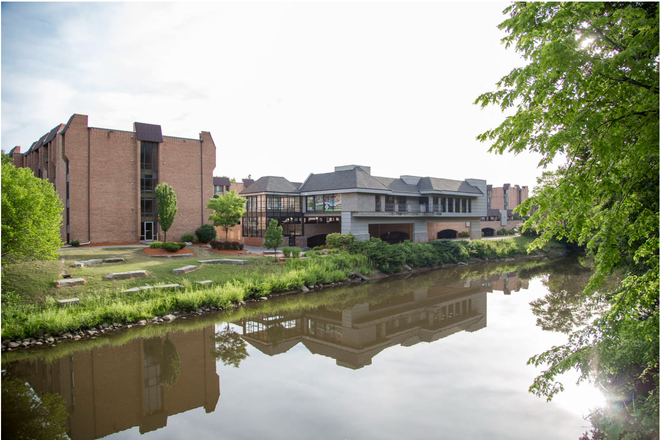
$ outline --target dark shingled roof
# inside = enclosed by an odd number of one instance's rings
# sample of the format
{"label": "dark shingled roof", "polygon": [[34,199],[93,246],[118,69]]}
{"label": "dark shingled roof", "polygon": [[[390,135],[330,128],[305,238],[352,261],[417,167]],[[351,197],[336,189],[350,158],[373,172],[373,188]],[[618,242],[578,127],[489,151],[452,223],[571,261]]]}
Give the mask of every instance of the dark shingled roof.
{"label": "dark shingled roof", "polygon": [[65,126],[61,131],[60,133],[63,134],[65,134],[69,128],[72,121],[75,115],[75,114],[71,116],[69,120]]}
{"label": "dark shingled roof", "polygon": [[255,182],[255,180],[253,179],[243,179],[242,181],[246,188]]}
{"label": "dark shingled roof", "polygon": [[297,193],[298,189],[293,184],[283,177],[266,176],[259,179],[241,192],[241,195],[270,192],[273,193]]}
{"label": "dark shingled roof", "polygon": [[420,195],[417,185],[412,185],[408,184],[399,178],[375,177],[376,179],[391,190],[395,192],[404,193],[410,193]]}
{"label": "dark shingled roof", "polygon": [[141,123],[135,122],[136,138],[139,141],[162,143],[163,142],[162,131],[161,126],[152,124]]}
{"label": "dark shingled roof", "polygon": [[231,182],[229,178],[225,177],[213,177],[213,185],[216,186],[227,186],[231,184]]}
{"label": "dark shingled roof", "polygon": [[429,177],[422,177],[418,185],[420,191],[428,192],[428,191],[451,192],[465,193],[479,195],[483,195],[480,189],[469,184],[465,181],[452,180],[448,179]]}
{"label": "dark shingled roof", "polygon": [[311,174],[299,189],[303,192],[349,189],[365,189],[390,191],[390,189],[384,184],[359,167],[354,168],[354,169],[321,174]]}
{"label": "dark shingled roof", "polygon": [[511,185],[507,183],[503,185],[503,189],[506,190],[508,190],[510,186]]}
{"label": "dark shingled roof", "polygon": [[49,133],[43,143],[43,144],[47,144],[52,141],[55,137],[58,131],[61,126],[61,124],[59,124],[59,125],[53,128]]}

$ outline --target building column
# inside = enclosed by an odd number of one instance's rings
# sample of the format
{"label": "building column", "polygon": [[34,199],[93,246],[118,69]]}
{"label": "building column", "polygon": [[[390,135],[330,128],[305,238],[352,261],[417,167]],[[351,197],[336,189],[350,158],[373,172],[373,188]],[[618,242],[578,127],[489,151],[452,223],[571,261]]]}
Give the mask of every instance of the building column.
{"label": "building column", "polygon": [[380,210],[381,212],[385,212],[386,208],[385,209],[386,200],[386,196],[384,195],[380,195]]}
{"label": "building column", "polygon": [[433,200],[433,196],[428,196],[428,212],[432,213],[434,211]]}
{"label": "building column", "polygon": [[475,220],[471,220],[470,223],[470,239],[472,240],[481,239],[481,221],[482,220],[479,219]]}

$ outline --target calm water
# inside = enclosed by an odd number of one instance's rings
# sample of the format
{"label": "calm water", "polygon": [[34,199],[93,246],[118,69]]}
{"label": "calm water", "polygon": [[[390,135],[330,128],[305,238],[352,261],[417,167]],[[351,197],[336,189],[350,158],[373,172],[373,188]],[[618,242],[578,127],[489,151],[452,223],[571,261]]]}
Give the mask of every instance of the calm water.
{"label": "calm water", "polygon": [[[67,432],[71,439],[179,439],[183,438],[260,439],[577,439],[590,425],[583,418],[602,398],[588,383],[573,387],[574,376],[564,380],[568,390],[550,403],[526,391],[538,371],[525,363],[531,356],[565,340],[565,335],[540,328],[564,328],[578,314],[579,302],[575,297],[589,274],[565,260],[534,268],[490,264],[438,271],[407,277],[254,303],[231,313],[130,330],[92,341],[67,344],[33,353],[3,356],[3,372],[27,382],[38,395],[50,392],[62,395],[68,415]],[[3,392],[3,407],[16,398]]]}

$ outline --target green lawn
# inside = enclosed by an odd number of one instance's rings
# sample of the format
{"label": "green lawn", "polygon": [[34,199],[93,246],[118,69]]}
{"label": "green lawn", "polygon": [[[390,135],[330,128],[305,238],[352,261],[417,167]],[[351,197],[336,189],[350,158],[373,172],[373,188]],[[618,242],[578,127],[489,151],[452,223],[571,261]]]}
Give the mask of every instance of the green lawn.
{"label": "green lawn", "polygon": [[[244,278],[256,273],[263,275],[285,272],[283,266],[272,263],[270,258],[258,256],[242,255],[237,257],[220,255],[212,252],[208,248],[195,247],[195,257],[157,258],[146,255],[143,248],[71,248],[60,252],[60,261],[35,261],[16,264],[4,270],[2,282],[3,291],[14,291],[25,301],[35,304],[44,304],[45,299],[49,297],[57,299],[76,297],[83,299],[89,294],[108,293],[119,292],[137,286],[177,283],[181,284],[185,279],[192,283],[203,280],[211,280],[216,284],[223,284],[232,278]],[[108,280],[103,276],[109,273],[147,270],[148,277],[130,280]],[[82,286],[64,287],[56,287],[54,281],[60,279],[63,270],[73,278],[84,278],[88,284]],[[72,267],[73,262],[94,259],[118,258],[125,258],[123,263],[106,263],[78,268]],[[202,265],[197,261],[218,258],[246,259],[250,262],[245,265],[226,265],[222,264]],[[199,269],[184,275],[174,275],[171,270],[189,265],[197,265]]]}

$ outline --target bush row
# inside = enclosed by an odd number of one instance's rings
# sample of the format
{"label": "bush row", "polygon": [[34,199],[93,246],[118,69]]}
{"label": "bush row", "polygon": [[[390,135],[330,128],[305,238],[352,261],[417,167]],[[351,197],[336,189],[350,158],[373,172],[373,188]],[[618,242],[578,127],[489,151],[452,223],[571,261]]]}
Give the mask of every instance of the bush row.
{"label": "bush row", "polygon": [[215,240],[211,240],[209,243],[212,249],[221,250],[243,250],[243,244],[238,242],[219,241]]}
{"label": "bush row", "polygon": [[282,248],[283,255],[287,258],[298,258],[302,249],[298,247],[292,247],[286,246]]}
{"label": "bush row", "polygon": [[155,241],[150,244],[150,248],[155,249],[161,248],[164,249],[169,252],[175,252],[186,247],[186,243],[167,242],[163,242]]}
{"label": "bush row", "polygon": [[408,241],[402,243],[391,245],[377,238],[373,238],[368,241],[353,241],[347,248],[350,253],[366,255],[371,263],[380,271],[390,273],[401,271],[404,265],[412,267],[428,267],[442,264],[467,262],[471,259],[498,259],[511,257],[517,255],[523,255],[527,253],[527,249],[525,245],[509,241],[500,241],[486,242],[478,240],[469,241],[438,240],[427,243],[415,243]]}

